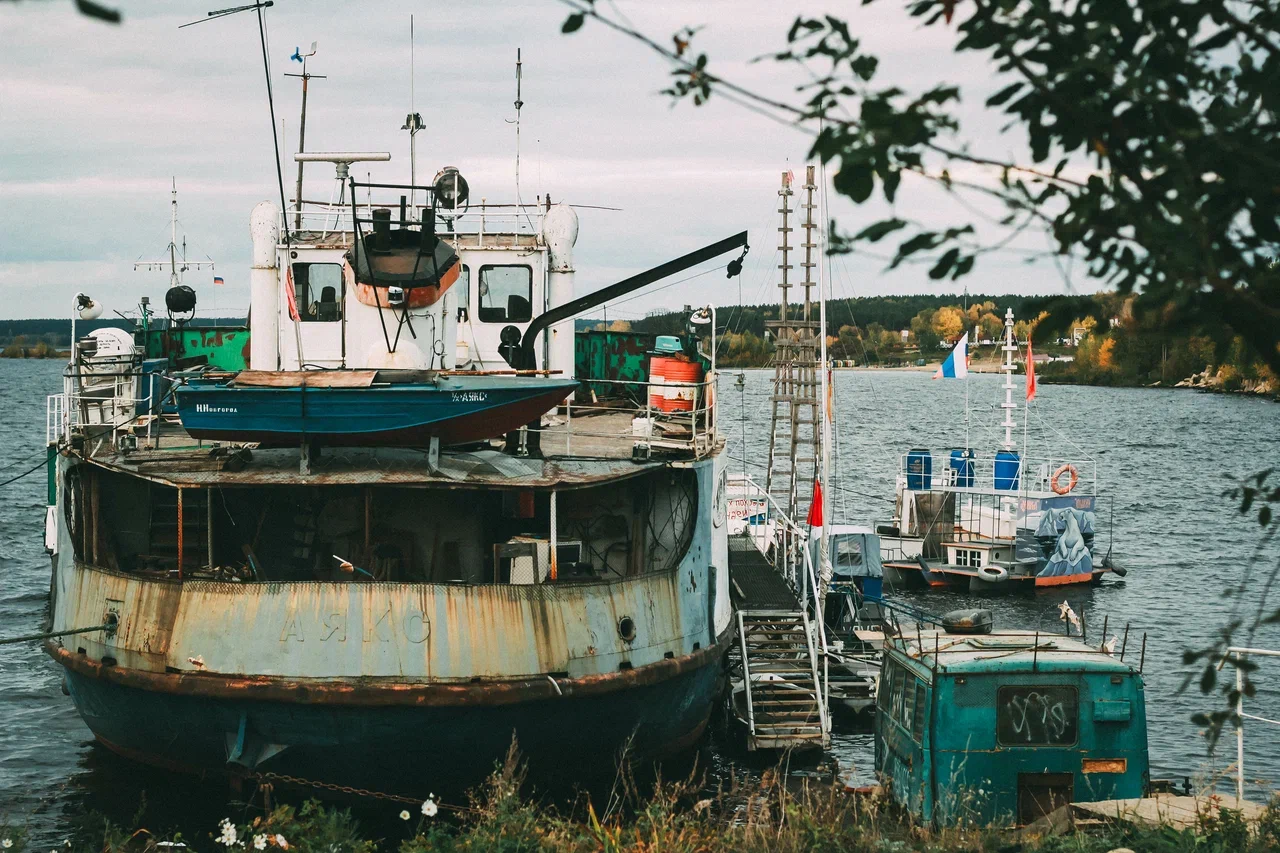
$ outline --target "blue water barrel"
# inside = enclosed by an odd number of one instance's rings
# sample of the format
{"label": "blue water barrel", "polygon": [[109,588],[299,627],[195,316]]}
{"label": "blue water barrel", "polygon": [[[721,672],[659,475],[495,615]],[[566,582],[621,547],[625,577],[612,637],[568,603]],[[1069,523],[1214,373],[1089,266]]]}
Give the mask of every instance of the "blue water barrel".
{"label": "blue water barrel", "polygon": [[955,483],[957,487],[969,488],[975,485],[974,453],[972,449],[955,449],[950,452],[950,467],[955,473]]}
{"label": "blue water barrel", "polygon": [[1018,452],[1008,451],[998,451],[995,457],[994,468],[994,486],[995,490],[1018,491],[1020,483],[1020,458]]}
{"label": "blue water barrel", "polygon": [[932,456],[930,451],[926,449],[913,449],[908,452],[906,459],[906,476],[908,489],[918,491],[928,490],[931,486],[932,466]]}

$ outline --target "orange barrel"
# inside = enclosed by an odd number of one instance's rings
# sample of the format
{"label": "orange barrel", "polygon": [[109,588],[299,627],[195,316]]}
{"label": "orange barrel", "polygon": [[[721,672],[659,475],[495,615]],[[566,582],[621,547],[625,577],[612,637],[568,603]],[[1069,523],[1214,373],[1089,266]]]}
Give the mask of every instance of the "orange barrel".
{"label": "orange barrel", "polygon": [[650,360],[649,381],[649,404],[654,410],[665,411],[665,401],[664,390],[666,365],[676,359],[653,355]]}
{"label": "orange barrel", "polygon": [[663,412],[692,411],[695,407],[697,388],[691,385],[674,385],[670,383],[699,383],[702,378],[702,368],[698,362],[654,356],[651,361],[651,389],[650,402],[653,407]]}

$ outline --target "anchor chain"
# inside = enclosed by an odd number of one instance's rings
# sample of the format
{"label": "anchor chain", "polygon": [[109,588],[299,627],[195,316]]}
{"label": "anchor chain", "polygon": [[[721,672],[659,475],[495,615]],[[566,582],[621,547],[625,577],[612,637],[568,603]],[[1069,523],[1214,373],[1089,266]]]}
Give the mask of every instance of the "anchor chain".
{"label": "anchor chain", "polygon": [[[316,788],[342,794],[418,806],[423,805],[424,799],[380,792],[358,787],[308,779],[280,773],[256,771],[250,775],[260,784],[264,783],[282,782],[299,786]],[[475,811],[470,807],[454,806],[435,801],[438,808],[462,813]]]}

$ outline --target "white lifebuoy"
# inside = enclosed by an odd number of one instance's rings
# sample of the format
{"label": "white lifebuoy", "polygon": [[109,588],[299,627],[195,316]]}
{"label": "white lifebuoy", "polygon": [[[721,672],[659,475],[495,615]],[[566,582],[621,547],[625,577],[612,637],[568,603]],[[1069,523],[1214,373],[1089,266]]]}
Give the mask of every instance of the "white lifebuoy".
{"label": "white lifebuoy", "polygon": [[978,570],[978,575],[981,580],[993,583],[1000,583],[1008,580],[1008,571],[1001,566],[987,565],[981,566]]}

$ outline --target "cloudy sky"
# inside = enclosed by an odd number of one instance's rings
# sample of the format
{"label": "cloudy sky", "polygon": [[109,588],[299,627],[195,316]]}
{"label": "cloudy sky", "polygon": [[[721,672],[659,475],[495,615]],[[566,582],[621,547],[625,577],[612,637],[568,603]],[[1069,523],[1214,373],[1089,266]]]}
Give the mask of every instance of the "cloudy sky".
{"label": "cloudy sky", "polygon": [[[775,301],[776,188],[782,170],[803,171],[809,136],[719,98],[701,109],[663,98],[668,67],[643,47],[591,23],[572,37],[559,34],[566,10],[557,0],[357,3],[328,0],[277,0],[268,17],[277,119],[282,128],[289,193],[300,96],[289,57],[297,45],[319,44],[309,69],[328,78],[313,82],[308,107],[307,149],[390,151],[393,160],[369,167],[375,181],[408,179],[408,136],[400,130],[409,104],[409,18],[415,15],[416,103],[429,128],[418,136],[419,178],[452,163],[468,177],[474,198],[514,201],[514,64],[517,47],[524,59],[521,194],[526,201],[548,191],[555,200],[622,210],[581,210],[577,285],[581,294],[745,228],[754,248],[741,284],[745,302]],[[215,289],[206,273],[189,273],[204,315],[241,316],[248,302],[249,210],[277,192],[260,51],[254,17],[247,13],[178,30],[222,2],[117,0],[125,21],[117,27],[78,16],[69,0],[0,1],[0,318],[64,316],[78,289],[96,295],[111,309],[130,310],[143,293],[160,300],[168,282],[164,273],[133,271],[134,261],[160,257],[167,245],[171,177],[179,187],[181,225],[192,260],[212,257],[227,285]],[[789,98],[802,72],[751,59],[781,47],[796,7],[771,0],[627,1],[601,6],[664,40],[683,24],[703,25],[694,45],[710,54],[715,72],[762,92]],[[866,7],[850,2],[834,6],[882,59],[883,79],[914,90],[942,81],[959,82],[983,153],[999,156],[1022,151],[1017,137],[1001,136],[992,118],[983,127],[979,104],[1001,85],[982,60],[951,54],[952,32],[918,28],[894,0]],[[955,290],[929,281],[919,264],[886,274],[882,260],[864,255],[834,262],[834,296]],[[1067,287],[1058,269],[1015,253],[983,263],[967,284],[972,292],[1049,292]],[[709,273],[611,308],[611,318],[704,301],[737,302],[739,285]],[[942,224],[974,219],[970,211],[932,189],[905,181],[897,214]],[[832,198],[832,215],[849,231],[887,213],[883,203],[859,209]],[[329,197],[331,166],[309,170],[306,197]],[[1044,246],[1040,237],[1020,245],[1023,250]]]}

